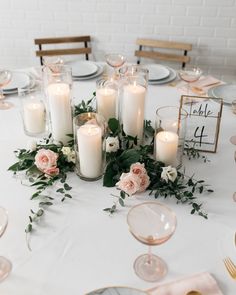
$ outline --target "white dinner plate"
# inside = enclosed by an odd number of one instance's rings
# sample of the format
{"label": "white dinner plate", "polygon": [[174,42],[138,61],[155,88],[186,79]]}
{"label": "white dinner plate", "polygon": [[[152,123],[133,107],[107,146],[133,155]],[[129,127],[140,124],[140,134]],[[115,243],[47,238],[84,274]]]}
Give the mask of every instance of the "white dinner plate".
{"label": "white dinner plate", "polygon": [[3,88],[4,93],[5,91],[9,91],[16,90],[19,88],[24,88],[30,85],[30,79],[29,75],[23,72],[14,72],[13,70],[12,75],[12,77],[10,82],[9,83],[9,84],[4,87]]}
{"label": "white dinner plate", "polygon": [[162,65],[158,64],[148,64],[144,67],[147,68],[149,72],[149,80],[160,80],[166,78],[170,75],[170,70],[166,67]]}
{"label": "white dinner plate", "polygon": [[214,97],[218,98],[222,98],[225,103],[229,104],[233,103],[231,102],[236,99],[236,84],[225,84],[223,85],[219,85],[212,88],[211,87],[211,92],[210,92]]}
{"label": "white dinner plate", "polygon": [[149,295],[144,291],[142,291],[137,289],[126,287],[108,287],[106,288],[100,289],[93,291],[89,293],[84,294],[86,295]]}
{"label": "white dinner plate", "polygon": [[5,89],[3,90],[3,94],[6,95],[17,94],[18,92],[18,88],[25,89],[25,90],[30,89],[28,90],[33,91],[38,87],[38,83],[37,85],[35,78],[31,74],[27,74],[29,78],[29,84],[28,84],[24,87],[20,87],[12,89]]}
{"label": "white dinner plate", "polygon": [[160,80],[150,80],[147,82],[151,85],[159,85],[168,83],[174,80],[175,80],[175,79],[177,75],[175,70],[169,67],[167,67],[170,73],[169,76]]}
{"label": "white dinner plate", "polygon": [[97,65],[98,70],[92,75],[81,77],[76,76],[72,76],[72,77],[74,81],[79,81],[92,79],[99,76],[103,73],[104,69],[105,68],[101,65]]}
{"label": "white dinner plate", "polygon": [[89,61],[74,61],[69,63],[70,67],[71,65],[72,71],[72,76],[80,78],[88,76],[95,74],[98,70],[98,66],[93,62]]}

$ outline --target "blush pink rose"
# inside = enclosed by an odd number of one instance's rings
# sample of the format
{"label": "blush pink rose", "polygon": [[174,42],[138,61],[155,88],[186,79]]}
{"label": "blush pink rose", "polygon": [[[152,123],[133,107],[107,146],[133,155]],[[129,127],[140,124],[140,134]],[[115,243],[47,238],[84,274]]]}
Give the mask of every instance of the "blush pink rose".
{"label": "blush pink rose", "polygon": [[139,176],[140,182],[140,186],[138,191],[140,192],[144,192],[146,190],[150,183],[150,179],[148,175],[146,174],[141,175]]}
{"label": "blush pink rose", "polygon": [[50,150],[44,149],[40,149],[37,153],[35,157],[35,164],[38,169],[44,172],[45,170],[53,167],[54,169],[57,165],[58,154]]}
{"label": "blush pink rose", "polygon": [[119,186],[117,187],[122,190],[130,196],[134,194],[139,190],[140,186],[140,178],[135,175],[131,173],[122,173],[121,178],[120,176],[120,181],[115,185]]}
{"label": "blush pink rose", "polygon": [[142,164],[138,162],[133,164],[130,167],[130,171],[131,173],[136,175],[139,176],[145,174],[146,174],[146,170],[144,166],[144,164]]}
{"label": "blush pink rose", "polygon": [[55,167],[50,167],[52,168],[48,168],[43,171],[46,175],[53,176],[55,176],[59,174],[59,168]]}

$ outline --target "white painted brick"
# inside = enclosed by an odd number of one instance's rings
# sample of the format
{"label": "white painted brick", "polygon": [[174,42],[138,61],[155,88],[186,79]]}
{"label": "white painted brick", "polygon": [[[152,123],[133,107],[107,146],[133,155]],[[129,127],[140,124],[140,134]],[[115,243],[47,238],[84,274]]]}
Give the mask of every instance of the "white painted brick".
{"label": "white painted brick", "polygon": [[223,38],[209,38],[201,37],[199,40],[199,46],[206,45],[212,47],[225,48],[227,45],[227,39]]}
{"label": "white painted brick", "polygon": [[202,37],[202,36],[204,37],[209,36],[209,37],[214,35],[214,28],[200,27],[186,27],[184,30],[184,34],[187,36],[197,36]]}
{"label": "white painted brick", "polygon": [[207,64],[208,65],[220,65],[224,63],[224,57],[214,57],[208,56],[210,57],[203,57],[201,56],[197,58],[198,64],[201,65]]}
{"label": "white painted brick", "polygon": [[127,13],[121,16],[120,14],[114,13],[112,15],[112,22],[114,23],[131,24],[139,24],[141,20],[141,16],[138,14],[131,14]]}
{"label": "white painted brick", "polygon": [[174,5],[176,6],[168,5],[157,5],[156,10],[158,14],[163,15],[168,15],[166,16],[172,15],[170,16],[177,15],[186,15],[187,8],[184,6],[180,6]]}
{"label": "white painted brick", "polygon": [[188,7],[187,11],[187,15],[192,16],[201,16],[212,17],[217,15],[217,7],[208,7],[208,8],[203,6],[201,7]]}
{"label": "white painted brick", "polygon": [[157,25],[159,26],[155,26],[155,31],[153,31],[157,34],[164,34],[176,36],[177,35],[183,35],[184,33],[184,29],[183,27],[171,26],[161,26]]}
{"label": "white painted brick", "polygon": [[226,6],[234,6],[235,4],[235,0],[205,0],[205,5],[208,6],[219,6],[220,8]]}
{"label": "white painted brick", "polygon": [[161,25],[166,25],[170,23],[170,16],[153,15],[144,15],[142,19],[142,23],[145,24],[150,24],[154,25],[152,24]]}
{"label": "white painted brick", "polygon": [[201,25],[204,26],[221,27],[229,27],[230,23],[230,17],[226,18],[227,17],[202,17],[201,21]]}
{"label": "white painted brick", "polygon": [[134,3],[132,3],[132,1],[127,2],[127,4],[126,9],[128,13],[134,13],[132,12],[137,11],[147,14],[153,14],[151,13],[155,12],[156,5],[155,4],[151,4],[147,3],[147,0],[146,2],[142,4],[138,4],[138,5]]}
{"label": "white painted brick", "polygon": [[118,1],[113,3],[112,4],[109,0],[107,3],[105,3],[98,1],[97,4],[96,9],[97,7],[97,11],[104,12],[113,12],[120,13],[125,12],[126,5],[124,4],[126,3],[122,3]]}
{"label": "white painted brick", "polygon": [[215,33],[216,37],[234,38],[236,38],[236,28],[232,29],[220,28],[216,28],[216,32]]}
{"label": "white painted brick", "polygon": [[234,27],[236,26],[236,18],[232,18],[231,21],[231,26]]}
{"label": "white painted brick", "polygon": [[183,16],[185,17],[179,16],[172,16],[171,19],[171,23],[172,25],[176,25],[180,26],[180,25],[185,27],[188,26],[195,26],[199,24],[200,22],[200,17],[193,16],[189,17],[191,16]]}
{"label": "white painted brick", "polygon": [[202,5],[203,1],[204,0],[174,0],[172,1],[173,5],[181,5],[179,4],[183,5],[190,6]]}
{"label": "white painted brick", "polygon": [[236,48],[236,39],[229,39],[228,42],[228,47],[231,48]]}
{"label": "white painted brick", "polygon": [[235,17],[236,15],[236,7],[221,7],[219,10],[219,16],[223,16],[232,17],[230,16]]}

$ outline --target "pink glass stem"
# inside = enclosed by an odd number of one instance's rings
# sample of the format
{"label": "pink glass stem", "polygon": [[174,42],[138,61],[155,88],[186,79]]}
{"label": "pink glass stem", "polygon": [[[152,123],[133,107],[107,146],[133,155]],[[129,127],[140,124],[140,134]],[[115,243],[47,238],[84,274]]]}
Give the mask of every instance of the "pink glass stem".
{"label": "pink glass stem", "polygon": [[148,262],[147,260],[148,264],[151,264],[152,256],[151,246],[148,246]]}

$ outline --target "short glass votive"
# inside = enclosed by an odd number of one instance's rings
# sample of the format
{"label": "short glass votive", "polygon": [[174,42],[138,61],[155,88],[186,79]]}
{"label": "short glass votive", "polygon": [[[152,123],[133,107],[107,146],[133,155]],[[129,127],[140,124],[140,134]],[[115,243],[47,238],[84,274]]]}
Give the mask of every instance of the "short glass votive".
{"label": "short glass votive", "polygon": [[103,116],[107,122],[108,122],[110,118],[118,118],[118,88],[117,84],[112,77],[107,79],[99,79],[96,84],[97,85],[96,90],[96,109],[97,113]]}
{"label": "short glass votive", "polygon": [[70,67],[63,65],[57,65],[58,72],[53,71],[49,68],[45,66],[43,77],[44,75],[44,86],[47,99],[47,107],[49,115],[50,123],[50,130],[52,134],[52,137],[55,142],[62,142],[65,146],[70,139],[71,139],[68,135],[73,133],[72,112],[72,107],[71,103],[72,97],[72,72]]}
{"label": "short glass votive", "polygon": [[133,137],[137,137],[139,145],[143,140],[144,122],[145,102],[147,90],[148,80],[148,70],[140,66],[133,65],[131,66],[124,67],[119,70],[123,82],[122,93],[120,103],[120,118],[123,125],[123,129],[126,134]]}
{"label": "short glass votive", "polygon": [[166,166],[170,165],[174,167],[180,167],[182,164],[182,159],[184,148],[185,135],[186,131],[187,117],[187,113],[184,109],[174,106],[168,106],[157,109],[156,114],[156,120],[154,148],[154,155],[156,160],[163,162]]}
{"label": "short glass votive", "polygon": [[29,91],[31,90],[25,89],[18,89],[18,96],[20,97],[21,101],[21,113],[23,122],[23,126],[25,134],[29,136],[36,137],[40,137],[45,135],[47,130],[47,126],[46,121],[47,123],[46,110],[44,100],[44,96],[43,92],[39,90],[34,92]]}
{"label": "short glass votive", "polygon": [[96,113],[88,112],[90,113],[84,113],[77,115],[74,119],[74,138],[76,157],[76,171],[79,177],[84,180],[89,181],[93,181],[101,178],[103,174],[105,166],[105,148],[106,126],[106,122],[103,116]]}

